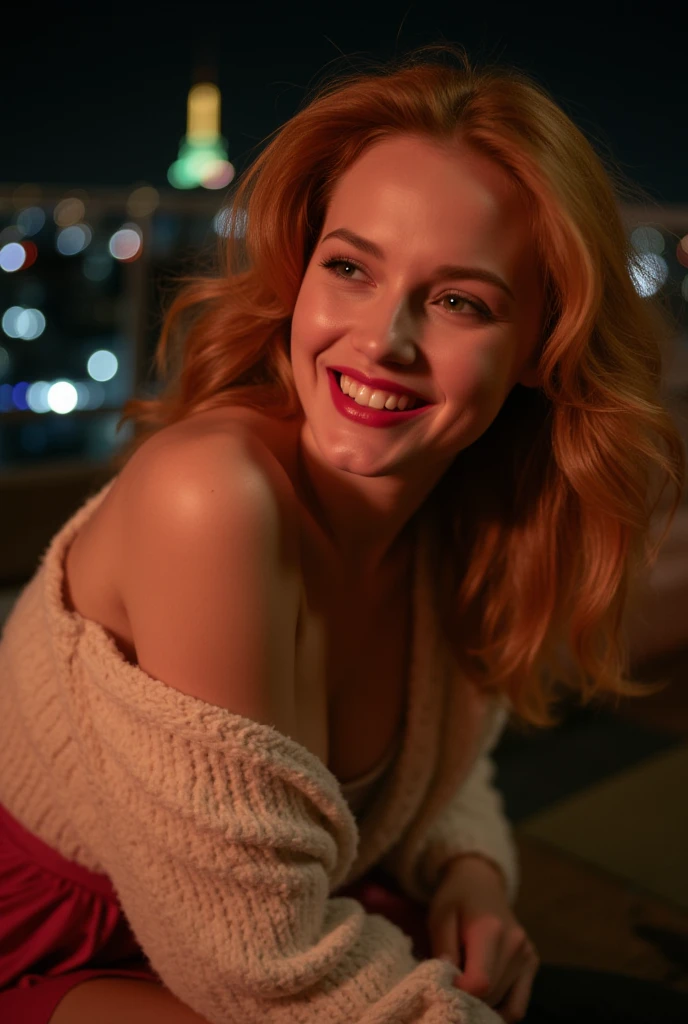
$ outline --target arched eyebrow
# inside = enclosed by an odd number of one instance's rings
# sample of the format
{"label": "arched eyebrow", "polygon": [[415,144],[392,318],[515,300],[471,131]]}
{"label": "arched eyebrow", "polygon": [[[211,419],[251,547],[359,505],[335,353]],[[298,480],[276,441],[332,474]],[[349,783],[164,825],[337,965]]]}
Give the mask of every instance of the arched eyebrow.
{"label": "arched eyebrow", "polygon": [[[478,279],[495,285],[502,290],[515,302],[515,297],[512,291],[504,280],[498,275],[487,269],[450,264],[443,264],[435,268],[432,278]],[[332,231],[322,239],[321,244],[332,238],[339,238],[363,252],[381,261],[385,259],[384,250],[375,243],[344,227]]]}

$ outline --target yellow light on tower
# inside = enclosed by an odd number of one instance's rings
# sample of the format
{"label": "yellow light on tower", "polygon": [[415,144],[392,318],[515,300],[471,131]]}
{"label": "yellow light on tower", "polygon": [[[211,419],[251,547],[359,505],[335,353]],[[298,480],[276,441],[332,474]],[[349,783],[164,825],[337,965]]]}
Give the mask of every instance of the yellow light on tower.
{"label": "yellow light on tower", "polygon": [[197,142],[213,141],[220,136],[220,91],[213,83],[202,83],[192,88],[189,93],[187,104],[187,139]]}
{"label": "yellow light on tower", "polygon": [[224,188],[233,179],[235,170],[227,158],[226,141],[220,134],[220,92],[217,86],[207,81],[193,86],[188,95],[187,108],[187,132],[180,145],[178,158],[169,168],[167,178],[175,188],[186,189],[201,186],[210,189]]}

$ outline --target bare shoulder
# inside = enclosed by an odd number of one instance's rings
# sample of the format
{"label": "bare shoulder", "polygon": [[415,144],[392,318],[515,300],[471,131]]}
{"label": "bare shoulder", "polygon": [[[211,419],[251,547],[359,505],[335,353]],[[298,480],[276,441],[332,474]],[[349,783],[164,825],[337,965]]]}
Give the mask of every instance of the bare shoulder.
{"label": "bare shoulder", "polygon": [[153,677],[191,695],[263,722],[294,735],[293,685],[296,625],[301,581],[298,542],[288,474],[259,436],[240,421],[208,419],[165,431],[141,448],[125,467],[120,494],[122,541],[120,587],[140,667]]}
{"label": "bare shoulder", "polygon": [[158,432],[140,448],[126,465],[118,482],[122,521],[135,518],[128,526],[136,526],[140,521],[142,495],[156,504],[156,514],[177,516],[194,506],[199,514],[211,515],[221,510],[224,502],[237,503],[261,499],[283,518],[285,527],[292,524],[295,511],[289,461],[271,441],[278,430],[269,428],[265,417],[251,415],[251,410],[236,408],[215,411],[190,417]]}

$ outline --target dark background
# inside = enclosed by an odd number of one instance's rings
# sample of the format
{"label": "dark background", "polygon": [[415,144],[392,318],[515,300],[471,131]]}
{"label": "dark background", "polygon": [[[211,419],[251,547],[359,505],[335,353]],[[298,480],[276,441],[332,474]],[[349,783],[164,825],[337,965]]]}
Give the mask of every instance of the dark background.
{"label": "dark background", "polygon": [[0,181],[124,187],[141,182],[166,187],[166,173],[185,131],[187,92],[195,80],[208,77],[218,83],[222,94],[222,130],[238,174],[259,151],[264,137],[296,111],[322,76],[404,53],[421,44],[447,41],[465,46],[473,61],[509,64],[526,71],[542,84],[604,155],[608,155],[659,204],[682,204],[688,200],[688,143],[685,50],[688,20],[679,5],[570,4],[539,8],[518,3],[360,2],[305,4],[228,3],[220,4],[62,4],[39,8],[31,3],[15,4],[3,13],[1,79],[3,100]]}

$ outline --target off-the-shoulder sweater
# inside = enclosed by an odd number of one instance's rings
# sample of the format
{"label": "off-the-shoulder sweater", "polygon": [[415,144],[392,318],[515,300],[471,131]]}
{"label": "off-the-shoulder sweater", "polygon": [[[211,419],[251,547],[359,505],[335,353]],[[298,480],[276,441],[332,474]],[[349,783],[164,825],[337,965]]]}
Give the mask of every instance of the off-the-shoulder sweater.
{"label": "off-the-shoulder sweater", "polygon": [[358,900],[332,895],[378,864],[385,868],[409,896],[427,905],[448,860],[461,852],[478,852],[502,869],[511,903],[518,889],[518,858],[489,755],[506,723],[509,707],[462,681],[443,648],[429,580],[424,532],[419,530],[414,566],[412,650],[404,733],[390,769],[357,823],[335,776],[319,758],[286,734],[176,690],[128,662],[105,627],[69,610],[64,600],[64,559],[72,539],[108,493],[112,479],[73,514],[50,542],[7,619],[0,643],[0,801],[19,822],[66,858],[109,877],[133,931],[157,975],[174,994],[212,1024],[321,1024],[412,1024],[500,1024],[501,1018],[481,1001],[455,988],[456,968],[440,959],[416,960],[408,936],[382,915],[366,913]]}

